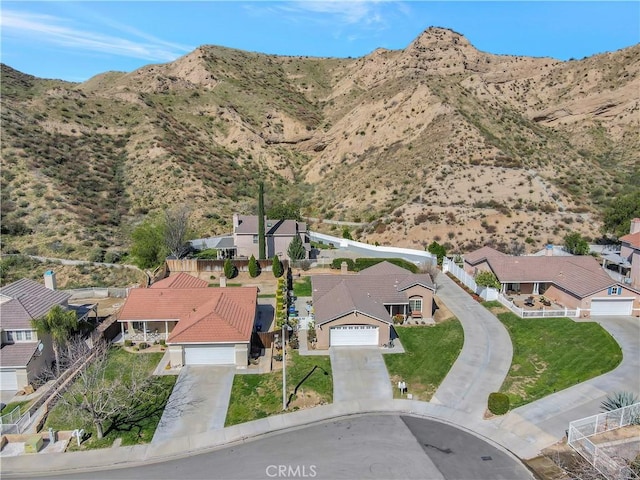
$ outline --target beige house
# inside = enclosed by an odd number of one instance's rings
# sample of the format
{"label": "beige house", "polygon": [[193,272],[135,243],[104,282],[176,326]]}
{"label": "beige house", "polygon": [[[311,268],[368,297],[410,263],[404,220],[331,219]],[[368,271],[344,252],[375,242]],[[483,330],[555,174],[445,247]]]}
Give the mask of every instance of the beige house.
{"label": "beige house", "polygon": [[429,274],[414,274],[402,268],[385,261],[368,268],[356,274],[324,275],[316,275],[311,278],[314,310],[315,314],[316,348],[325,350],[331,346],[382,346],[394,338],[393,319],[395,315],[416,317],[430,319],[433,314],[433,298],[435,287]]}
{"label": "beige house", "polygon": [[481,271],[492,271],[501,284],[501,291],[505,294],[519,294],[542,295],[552,301],[571,309],[579,308],[581,317],[606,315],[613,316],[626,316],[633,315],[640,316],[640,292],[628,285],[615,281],[608,275],[595,258],[588,256],[510,256],[488,247],[483,247],[464,256],[464,270],[474,276]]}
{"label": "beige house", "polygon": [[248,364],[257,310],[257,287],[237,287],[211,288],[203,281],[184,273],[156,282],[152,288],[132,289],[118,316],[123,333],[123,339],[151,342],[165,339],[168,346],[171,366],[178,367],[185,365],[234,365],[245,368]]}
{"label": "beige house", "polygon": [[[306,252],[305,258],[309,258],[310,246],[309,233],[305,222],[299,222],[295,220],[273,220],[265,219],[265,247],[266,257],[269,259],[276,255],[282,260],[289,260],[288,249],[291,242],[296,236],[300,237]],[[235,246],[235,256],[248,258],[252,255],[259,258],[258,215],[233,214],[233,242]]]}
{"label": "beige house", "polygon": [[636,289],[640,289],[640,218],[634,218],[631,223],[630,233],[620,238],[621,244],[621,250],[620,255],[631,264],[629,275],[631,286]]}
{"label": "beige house", "polygon": [[50,336],[39,337],[37,331],[31,326],[31,320],[41,317],[57,304],[68,310],[70,294],[55,290],[55,278],[52,272],[48,271],[44,276],[51,281],[48,288],[30,279],[23,279],[0,288],[0,325],[1,337],[0,360],[0,389],[4,391],[18,391],[31,384],[46,369],[51,367],[54,361],[54,355],[52,343]]}

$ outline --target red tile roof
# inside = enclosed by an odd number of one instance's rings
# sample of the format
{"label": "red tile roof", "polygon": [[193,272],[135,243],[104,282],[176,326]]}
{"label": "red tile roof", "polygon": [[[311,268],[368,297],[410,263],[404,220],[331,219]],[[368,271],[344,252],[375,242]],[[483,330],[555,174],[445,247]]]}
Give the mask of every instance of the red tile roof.
{"label": "red tile roof", "polygon": [[204,288],[208,287],[208,282],[183,272],[168,277],[153,284],[150,288],[172,288],[176,289],[193,288]]}
{"label": "red tile roof", "polygon": [[637,233],[632,233],[622,236],[620,239],[621,242],[627,243],[632,247],[637,248],[635,249],[640,249],[640,232],[635,232]]}
{"label": "red tile roof", "polygon": [[223,288],[194,288],[170,289],[166,288],[132,289],[117,319],[121,322],[132,321],[154,321],[175,320],[179,321],[169,336],[168,343],[204,343],[249,342],[253,328],[257,305],[257,287],[227,287]]}

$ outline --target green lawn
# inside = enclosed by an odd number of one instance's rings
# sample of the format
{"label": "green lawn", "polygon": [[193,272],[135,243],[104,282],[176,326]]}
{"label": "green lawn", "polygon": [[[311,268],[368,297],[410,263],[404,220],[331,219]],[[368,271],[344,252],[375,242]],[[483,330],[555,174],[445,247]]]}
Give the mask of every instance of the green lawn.
{"label": "green lawn", "polygon": [[20,414],[24,414],[28,410],[29,406],[36,400],[26,400],[28,401],[11,402],[4,407],[0,413],[2,415],[8,414],[12,412],[16,407],[20,406]]}
{"label": "green lawn", "polygon": [[[133,366],[139,367],[149,374],[149,382],[146,386],[144,395],[137,398],[131,396],[131,402],[136,404],[135,412],[132,416],[125,418],[115,415],[111,421],[104,422],[104,438],[98,441],[93,423],[79,412],[60,400],[49,414],[44,429],[51,427],[57,430],[72,430],[78,428],[82,428],[92,436],[82,444],[81,449],[88,449],[110,447],[116,438],[122,438],[122,445],[132,445],[150,442],[163,412],[165,406],[176,380],[176,376],[165,376],[155,377],[151,375],[154,369],[164,354],[160,352],[152,353],[130,353],[119,347],[112,347],[109,352],[109,357],[104,377],[107,382],[112,382],[118,378],[125,380],[130,378]],[[71,447],[76,445],[73,441]]]}
{"label": "green lawn", "polygon": [[514,350],[512,364],[501,390],[509,395],[512,408],[525,404],[612,370],[622,361],[622,352],[615,340],[598,323],[588,322],[575,322],[568,318],[522,319],[510,311],[496,314],[510,333]]}
{"label": "green lawn", "polygon": [[[282,371],[259,375],[235,375],[225,425],[229,426],[254,420],[276,414],[282,413]],[[330,360],[328,356],[301,356],[294,350],[288,357],[287,368],[287,395],[291,397],[290,411],[306,406],[322,403],[331,403],[333,391]],[[297,395],[293,395],[296,387],[298,387]]]}
{"label": "green lawn", "polygon": [[383,356],[385,360],[393,388],[394,397],[399,398],[401,397],[396,387],[399,380],[407,382],[408,392],[412,394],[414,399],[425,401],[429,401],[455,361],[461,350],[464,338],[462,326],[457,319],[451,319],[432,327],[395,327],[405,350],[405,354],[387,354]]}
{"label": "green lawn", "polygon": [[312,277],[307,276],[294,280],[293,287],[295,296],[299,297],[312,296],[311,278]]}

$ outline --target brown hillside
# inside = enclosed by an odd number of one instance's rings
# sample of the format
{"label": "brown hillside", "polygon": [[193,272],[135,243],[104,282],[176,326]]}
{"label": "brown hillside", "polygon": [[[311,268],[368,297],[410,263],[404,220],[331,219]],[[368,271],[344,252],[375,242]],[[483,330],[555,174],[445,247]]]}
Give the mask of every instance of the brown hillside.
{"label": "brown hillside", "polygon": [[[107,72],[80,84],[34,78],[2,65],[2,249],[85,257],[96,248],[126,251],[131,228],[147,216],[175,204],[192,204],[195,223],[200,236],[228,232],[231,212],[254,212],[258,179],[265,179],[268,202],[297,201],[306,216],[366,223],[351,234],[364,241],[419,247],[436,239],[462,251],[490,240],[497,244],[526,243],[529,250],[560,239],[571,229],[596,238],[602,210],[615,195],[640,184],[640,45],[575,61],[496,55],[478,51],[463,36],[446,29],[430,28],[402,51],[378,50],[358,59],[280,57],[205,45],[172,63],[147,66],[130,73]],[[311,227],[329,232],[336,227],[321,223]]]}

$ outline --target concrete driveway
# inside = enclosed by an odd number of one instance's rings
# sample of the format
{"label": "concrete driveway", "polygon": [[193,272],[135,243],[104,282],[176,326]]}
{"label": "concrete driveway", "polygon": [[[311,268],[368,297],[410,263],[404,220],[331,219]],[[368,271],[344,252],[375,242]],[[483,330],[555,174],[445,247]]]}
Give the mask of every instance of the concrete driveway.
{"label": "concrete driveway", "polygon": [[235,370],[235,366],[185,366],[180,373],[171,395],[155,433],[152,442],[159,442],[178,437],[200,433],[224,428]]}
{"label": "concrete driveway", "polygon": [[496,317],[474,299],[445,274],[440,273],[437,277],[438,288],[437,293],[452,313],[459,319],[464,331],[464,342],[462,350],[447,375],[438,388],[430,402],[442,405],[482,418],[487,406],[487,400],[490,393],[499,390],[510,368],[513,349],[511,339],[506,329]]}
{"label": "concrete driveway", "polygon": [[385,400],[393,398],[389,375],[381,353],[378,347],[330,347],[330,355],[333,377],[334,390],[333,395],[334,402],[368,399],[366,400],[378,399]]}

